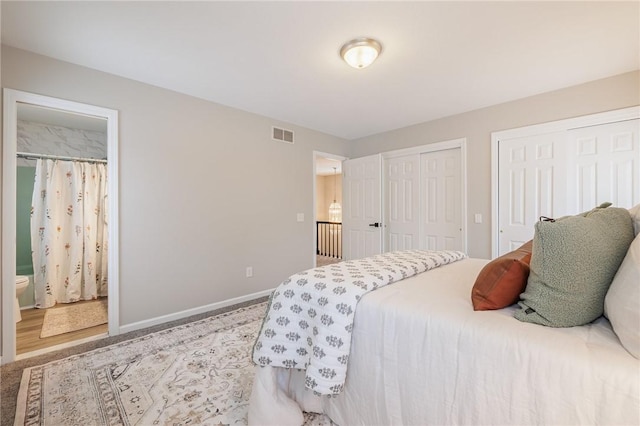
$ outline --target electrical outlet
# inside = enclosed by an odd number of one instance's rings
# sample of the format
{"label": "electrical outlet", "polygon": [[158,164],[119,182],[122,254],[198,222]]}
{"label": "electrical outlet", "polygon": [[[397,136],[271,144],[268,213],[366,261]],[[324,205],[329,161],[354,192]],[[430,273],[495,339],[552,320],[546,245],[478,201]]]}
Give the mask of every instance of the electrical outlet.
{"label": "electrical outlet", "polygon": [[480,213],[476,213],[474,217],[474,221],[477,225],[478,224],[482,223],[482,215]]}
{"label": "electrical outlet", "polygon": [[246,277],[250,278],[251,277],[253,276],[253,268],[250,266],[246,268]]}

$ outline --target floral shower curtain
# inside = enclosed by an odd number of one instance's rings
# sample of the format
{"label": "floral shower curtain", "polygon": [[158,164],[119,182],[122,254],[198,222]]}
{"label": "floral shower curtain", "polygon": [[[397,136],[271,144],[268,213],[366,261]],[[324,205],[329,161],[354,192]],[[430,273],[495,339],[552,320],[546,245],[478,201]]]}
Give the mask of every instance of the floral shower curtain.
{"label": "floral shower curtain", "polygon": [[37,160],[34,190],[32,201],[31,232],[36,307],[41,308],[51,307],[57,303],[69,303],[81,300],[88,300],[107,295],[107,253],[106,188],[107,174],[105,164],[93,164],[86,162],[51,160]]}

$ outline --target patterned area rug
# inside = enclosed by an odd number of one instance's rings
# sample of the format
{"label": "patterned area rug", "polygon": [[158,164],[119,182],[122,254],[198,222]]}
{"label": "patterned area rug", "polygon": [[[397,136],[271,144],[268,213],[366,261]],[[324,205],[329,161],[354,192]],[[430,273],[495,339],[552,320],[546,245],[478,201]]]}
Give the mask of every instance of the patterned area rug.
{"label": "patterned area rug", "polygon": [[[261,303],[169,329],[24,370],[18,398],[15,425],[93,425],[245,425],[247,421],[248,403],[253,382],[252,348],[266,310],[267,303]],[[326,416],[305,414],[305,425],[314,426],[330,425],[331,421]]]}
{"label": "patterned area rug", "polygon": [[71,304],[60,307],[50,308],[45,311],[42,329],[40,337],[44,338],[79,330],[107,323],[108,319],[107,308],[107,298],[98,300],[76,304]]}

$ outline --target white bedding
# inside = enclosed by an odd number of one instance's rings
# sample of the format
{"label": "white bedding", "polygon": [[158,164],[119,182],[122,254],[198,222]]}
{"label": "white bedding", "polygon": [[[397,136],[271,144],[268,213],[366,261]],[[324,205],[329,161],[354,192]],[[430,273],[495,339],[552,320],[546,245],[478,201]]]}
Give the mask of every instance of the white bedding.
{"label": "white bedding", "polygon": [[602,318],[587,326],[559,329],[520,322],[512,317],[514,307],[496,311],[473,312],[470,294],[477,273],[488,261],[476,259],[466,259],[416,276],[367,294],[359,303],[355,318],[349,366],[344,391],[336,397],[316,396],[304,388],[304,374],[298,371],[271,367],[258,367],[248,416],[251,424],[298,425],[302,423],[301,409],[326,413],[339,425],[531,424],[640,424],[640,363],[623,348],[606,319]]}
{"label": "white bedding", "polygon": [[346,375],[351,343],[351,334],[358,301],[369,292],[415,275],[467,257],[462,251],[437,251],[408,250],[385,253],[366,258],[306,270],[292,276],[279,285],[272,295],[269,308],[254,348],[253,360],[257,365],[279,367],[306,369],[305,386],[316,393],[327,395],[339,394],[342,390]]}

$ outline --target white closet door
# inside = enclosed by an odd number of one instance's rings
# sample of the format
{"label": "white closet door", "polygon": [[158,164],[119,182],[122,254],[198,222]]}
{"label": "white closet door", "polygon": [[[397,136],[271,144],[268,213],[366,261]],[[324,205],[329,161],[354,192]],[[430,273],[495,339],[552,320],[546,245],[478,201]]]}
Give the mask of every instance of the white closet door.
{"label": "white closet door", "polygon": [[461,150],[457,148],[420,154],[421,168],[421,211],[422,229],[421,248],[431,250],[463,250],[463,229],[461,208],[462,198],[462,187]]}
{"label": "white closet door", "polygon": [[629,208],[640,202],[640,106],[623,109],[492,133],[493,151],[493,183],[496,196],[494,203],[495,210],[493,256],[499,256],[533,237],[534,223],[541,216],[557,217],[587,211],[604,202],[610,202],[615,206]]}
{"label": "white closet door", "polygon": [[566,131],[499,141],[499,171],[498,176],[499,195],[499,256],[513,250],[532,238],[534,234],[534,224],[541,216],[556,217],[567,214],[566,195]]}
{"label": "white closet door", "polygon": [[343,259],[350,260],[371,256],[382,252],[382,237],[381,154],[343,161]]}
{"label": "white closet door", "polygon": [[420,193],[420,154],[411,155],[387,159],[385,165],[386,198],[385,203],[385,251],[391,251],[413,249],[419,248],[419,223],[420,205],[419,201]]}
{"label": "white closet door", "polygon": [[629,208],[640,202],[640,144],[639,140],[640,126],[640,120],[636,119],[569,130],[568,139],[570,154],[570,167],[572,171],[568,177],[570,188],[568,195],[571,201],[571,213],[576,213],[588,210],[604,202],[611,202],[614,206]]}

